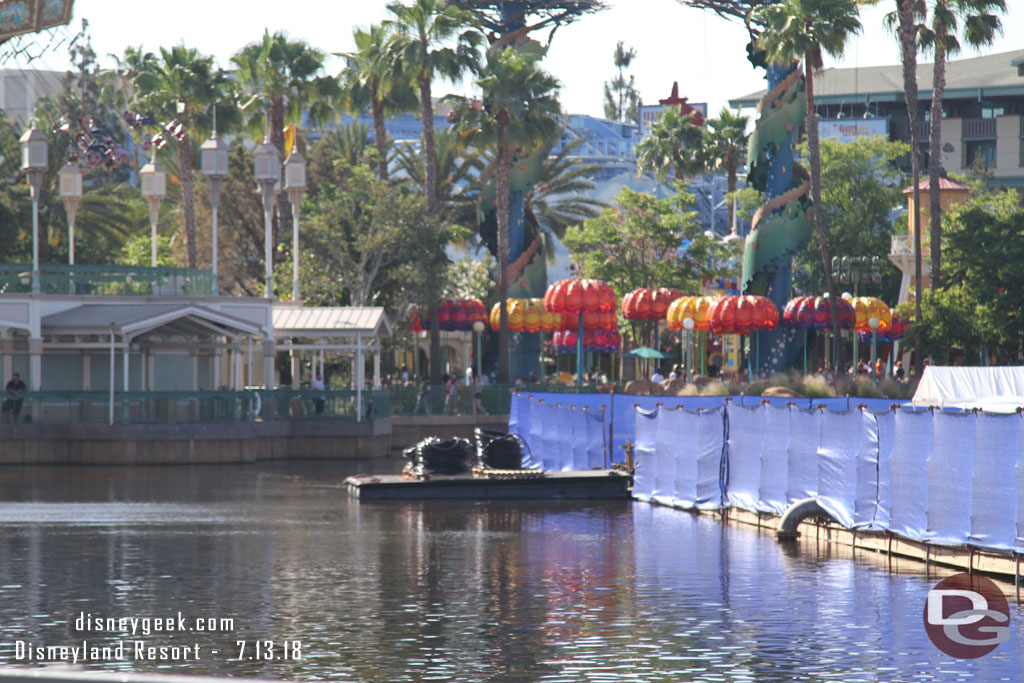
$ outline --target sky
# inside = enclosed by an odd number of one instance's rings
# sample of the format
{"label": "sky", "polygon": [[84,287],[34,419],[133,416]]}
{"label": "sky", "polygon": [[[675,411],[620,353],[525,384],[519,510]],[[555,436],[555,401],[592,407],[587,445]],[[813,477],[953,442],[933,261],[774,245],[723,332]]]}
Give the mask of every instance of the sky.
{"label": "sky", "polygon": [[[746,29],[710,13],[683,6],[678,0],[605,0],[610,8],[558,29],[543,66],[562,83],[561,102],[567,113],[603,116],[603,83],[614,76],[613,54],[618,40],[638,53],[629,72],[634,75],[643,102],[651,104],[668,96],[674,81],[679,81],[680,93],[692,102],[706,102],[714,115],[730,100],[764,88],[763,71],[753,69],[746,59]],[[72,29],[79,29],[81,17],[88,20],[94,48],[104,64],[113,64],[105,55],[122,53],[127,45],[141,46],[148,51],[182,42],[214,56],[226,67],[232,54],[245,44],[258,39],[265,29],[281,30],[329,53],[353,50],[352,30],[387,19],[386,0],[289,0],[285,3],[264,0],[176,0],[172,3],[151,3],[145,8],[136,0],[76,0]],[[862,14],[863,34],[849,44],[840,63],[828,59],[825,66],[856,67],[899,63],[897,41],[882,27],[882,18],[896,3],[883,0],[878,7],[865,8]],[[1024,48],[1024,0],[1007,0],[1008,13],[1003,17],[1005,34],[981,55]],[[29,64],[8,61],[2,66],[65,70],[68,64],[64,51],[55,51]],[[437,84],[435,94],[472,92],[472,84]],[[328,65],[334,74],[343,67],[340,58],[332,58]],[[547,43],[546,31],[534,37]],[[979,54],[968,50],[962,56]]]}

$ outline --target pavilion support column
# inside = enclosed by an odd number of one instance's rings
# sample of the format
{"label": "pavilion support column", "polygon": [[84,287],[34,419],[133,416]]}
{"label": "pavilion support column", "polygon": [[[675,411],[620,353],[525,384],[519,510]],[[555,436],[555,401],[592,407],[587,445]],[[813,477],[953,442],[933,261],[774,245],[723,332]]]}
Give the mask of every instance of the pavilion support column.
{"label": "pavilion support column", "polygon": [[[81,385],[83,391],[91,391],[91,361],[92,355],[88,352],[83,352],[81,358]],[[4,374],[5,378],[8,375]]]}
{"label": "pavilion support column", "polygon": [[0,332],[0,371],[2,375],[3,382],[8,381],[13,371],[13,364],[14,342],[13,338]]}
{"label": "pavilion support column", "polygon": [[156,354],[151,350],[147,350],[145,357],[145,362],[146,384],[147,391],[156,391]]}
{"label": "pavilion support column", "polygon": [[378,338],[374,352],[374,389],[381,389],[381,346],[380,341]]}
{"label": "pavilion support column", "polygon": [[275,376],[275,343],[273,339],[264,339],[262,343],[262,350],[264,370],[264,385],[266,389],[273,389],[277,384]]}
{"label": "pavilion support column", "polygon": [[300,389],[301,356],[300,352],[293,348],[289,350],[291,371],[291,389],[296,390]]}
{"label": "pavilion support column", "polygon": [[357,422],[362,422],[362,400],[363,378],[364,365],[363,342],[361,334],[357,334],[357,342],[356,367],[353,376],[356,383],[356,404]]}
{"label": "pavilion support column", "polygon": [[122,352],[123,379],[122,383],[124,392],[130,391],[130,339],[126,337],[123,337],[123,354]]}
{"label": "pavilion support column", "polygon": [[198,359],[199,355],[197,350],[190,350],[190,387],[191,391],[195,392],[199,390],[199,366]]}
{"label": "pavilion support column", "polygon": [[248,339],[247,368],[247,381],[243,384],[250,386],[254,386],[254,372],[253,349],[253,339],[250,335]]}
{"label": "pavilion support column", "polygon": [[223,384],[221,374],[221,365],[223,350],[221,345],[222,340],[218,337],[212,358],[211,367],[211,380],[210,384],[213,391],[219,391]]}
{"label": "pavilion support column", "polygon": [[41,338],[31,338],[28,342],[30,358],[30,376],[29,389],[32,391],[41,391],[41,384],[43,341]]}

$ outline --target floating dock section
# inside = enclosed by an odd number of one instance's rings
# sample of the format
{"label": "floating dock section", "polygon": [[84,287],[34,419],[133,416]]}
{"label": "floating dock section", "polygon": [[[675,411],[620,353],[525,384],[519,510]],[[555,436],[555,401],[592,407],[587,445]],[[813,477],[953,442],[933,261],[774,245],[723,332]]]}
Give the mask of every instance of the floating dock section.
{"label": "floating dock section", "polygon": [[529,476],[478,477],[471,474],[432,477],[420,480],[406,478],[401,475],[358,475],[346,478],[345,485],[350,494],[362,500],[412,500],[437,499],[494,500],[529,499],[626,499],[630,497],[631,476],[615,470],[589,470],[585,471],[547,472]]}

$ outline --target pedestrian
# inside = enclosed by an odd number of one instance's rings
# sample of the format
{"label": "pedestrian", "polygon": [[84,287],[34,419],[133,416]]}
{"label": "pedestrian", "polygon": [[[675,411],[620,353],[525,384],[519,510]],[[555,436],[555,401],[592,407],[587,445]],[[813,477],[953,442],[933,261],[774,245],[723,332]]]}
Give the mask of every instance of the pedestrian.
{"label": "pedestrian", "polygon": [[417,401],[412,415],[418,415],[424,412],[428,415],[430,415],[429,401],[428,401],[430,390],[429,382],[427,378],[423,378],[421,381],[417,397]]}
{"label": "pedestrian", "polygon": [[895,365],[894,374],[897,381],[903,382],[905,378],[905,373],[903,367],[902,360],[896,360]]}
{"label": "pedestrian", "polygon": [[473,415],[479,414],[486,415],[490,414],[484,409],[482,404],[483,392],[483,387],[484,383],[482,378],[477,377],[473,389]]}
{"label": "pedestrian", "polygon": [[661,384],[665,380],[664,376],[661,372],[660,368],[656,367],[651,377],[651,382],[657,384]]}
{"label": "pedestrian", "polygon": [[[326,395],[321,394],[315,397],[315,412],[318,416],[324,413]],[[316,391],[325,391],[325,386],[321,378],[315,376],[312,382],[312,388]]]}
{"label": "pedestrian", "polygon": [[884,375],[884,365],[882,359],[878,358],[875,364],[875,374],[877,379],[882,379]]}
{"label": "pedestrian", "polygon": [[401,381],[402,385],[408,385],[410,378],[407,366],[403,365],[401,368]]}
{"label": "pedestrian", "polygon": [[10,381],[6,384],[5,391],[12,398],[8,398],[3,402],[2,411],[4,421],[10,420],[12,416],[15,423],[18,422],[19,417],[23,404],[23,400],[19,397],[27,391],[26,384],[22,381],[19,373],[13,373]]}
{"label": "pedestrian", "polygon": [[446,400],[443,413],[448,414],[455,415],[459,414],[457,405],[458,399],[458,392],[457,373],[447,376],[446,386],[447,386]]}

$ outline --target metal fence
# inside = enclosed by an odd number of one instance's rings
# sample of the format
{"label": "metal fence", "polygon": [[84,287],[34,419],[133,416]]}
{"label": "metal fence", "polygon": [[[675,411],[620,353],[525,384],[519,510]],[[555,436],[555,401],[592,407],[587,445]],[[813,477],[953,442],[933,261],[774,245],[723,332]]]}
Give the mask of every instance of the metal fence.
{"label": "metal fence", "polygon": [[[151,268],[147,267],[107,265],[68,265],[46,264],[40,266],[40,291],[46,294],[113,296],[210,296],[212,292],[212,272],[208,270],[168,267]],[[32,292],[32,264],[0,264],[0,294]]]}
{"label": "metal fence", "polygon": [[589,384],[582,387],[554,383],[548,384],[504,385],[500,384],[474,385],[456,384],[453,392],[449,386],[435,385],[424,388],[416,385],[392,386],[387,389],[391,398],[391,407],[394,415],[444,415],[509,414],[512,391],[519,391],[524,393],[537,392],[574,394],[584,393],[588,394],[597,393],[597,389]]}
{"label": "metal fence", "polygon": [[314,420],[318,419],[363,420],[391,417],[391,395],[384,391],[345,391],[283,390],[257,391],[241,391],[115,392],[111,403],[111,393],[102,391],[51,391],[27,392],[15,398],[3,394],[1,422],[6,423],[107,423],[111,421],[118,424],[234,423],[261,420]]}

